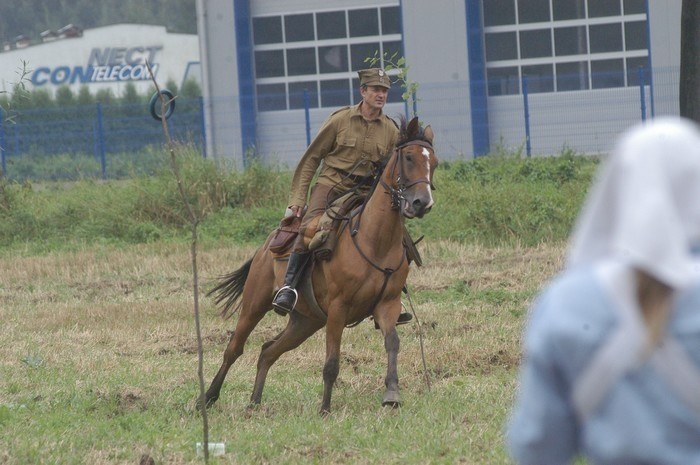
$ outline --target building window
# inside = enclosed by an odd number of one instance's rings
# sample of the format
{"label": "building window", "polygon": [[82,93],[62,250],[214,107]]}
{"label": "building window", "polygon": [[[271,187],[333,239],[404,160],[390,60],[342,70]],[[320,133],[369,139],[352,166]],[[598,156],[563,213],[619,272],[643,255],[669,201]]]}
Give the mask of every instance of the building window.
{"label": "building window", "polygon": [[518,22],[522,24],[540,22],[546,22],[550,20],[549,0],[518,0]]}
{"label": "building window", "polygon": [[648,46],[647,25],[645,21],[638,21],[634,22],[626,22],[624,26],[625,32],[625,50],[646,50]]}
{"label": "building window", "polygon": [[346,11],[336,11],[334,12],[316,13],[316,18],[317,36],[319,40],[342,38],[347,38],[346,15]]}
{"label": "building window", "polygon": [[555,52],[556,56],[578,55],[587,54],[588,50],[587,29],[585,26],[574,26],[572,27],[563,27],[554,29],[554,34]]}
{"label": "building window", "polygon": [[493,96],[515,94],[519,93],[520,89],[520,79],[517,66],[499,68],[495,67],[487,69],[488,93]]}
{"label": "building window", "polygon": [[305,99],[309,99],[309,107],[318,107],[318,89],[317,91],[318,81],[304,81],[302,82],[298,82],[290,83],[288,87],[289,89],[289,105],[290,109],[301,109],[305,108]]}
{"label": "building window", "polygon": [[515,5],[514,0],[485,0],[483,3],[483,9],[484,23],[485,27],[494,26],[515,24]]}
{"label": "building window", "polygon": [[258,111],[264,111],[281,110],[286,108],[286,93],[284,84],[269,84],[265,85],[256,85],[257,97],[257,103]]}
{"label": "building window", "polygon": [[351,105],[351,99],[350,84],[348,79],[337,79],[335,80],[331,80],[321,81],[321,91],[322,107],[337,107]]}
{"label": "building window", "polygon": [[290,76],[306,75],[317,74],[316,59],[316,50],[312,47],[307,48],[289,49],[286,51],[287,57],[287,75]]}
{"label": "building window", "polygon": [[540,65],[530,65],[522,67],[523,79],[526,80],[529,93],[534,93],[553,92],[554,88],[554,83],[553,66],[550,64],[544,64]]}
{"label": "building window", "polygon": [[646,0],[624,0],[623,4],[624,8],[624,15],[641,14],[646,14]]}
{"label": "building window", "polygon": [[282,50],[267,50],[263,51],[255,51],[255,59],[256,75],[262,78],[284,76],[285,73],[284,68],[284,55]]}
{"label": "building window", "polygon": [[375,7],[370,9],[352,10],[348,11],[349,29],[350,37],[375,36],[379,35],[378,11]]}
{"label": "building window", "polygon": [[648,68],[648,61],[646,57],[642,58],[628,58],[626,61],[627,78],[629,86],[640,86],[640,78],[644,80],[645,85],[649,84],[651,79],[650,72]]}
{"label": "building window", "polygon": [[270,44],[283,42],[282,37],[282,28],[281,17],[277,16],[273,17],[269,17],[253,18],[253,36],[255,44]]}
{"label": "building window", "polygon": [[557,90],[561,92],[566,91],[577,91],[590,89],[589,84],[588,62],[584,61],[577,62],[556,63],[556,68]]}
{"label": "building window", "polygon": [[397,5],[392,7],[384,7],[380,9],[381,23],[381,32],[383,35],[394,34],[401,34],[401,30],[400,9]]}
{"label": "building window", "polygon": [[488,95],[495,96],[523,93],[522,82],[526,78],[528,92],[564,92],[640,85],[640,68],[643,79],[647,82],[648,53],[647,11],[646,0],[482,0],[487,82]]}
{"label": "building window", "polygon": [[313,41],[315,38],[314,34],[313,15],[311,14],[299,14],[295,15],[288,15],[284,17],[285,37],[286,42]]}
{"label": "building window", "polygon": [[[352,105],[360,93],[356,72],[368,66],[364,59],[376,56],[389,57],[402,55],[401,12],[398,5],[283,15],[253,17],[254,56],[256,84],[259,111],[278,111],[304,108],[306,99],[311,108]],[[389,102],[401,101],[402,90],[396,85],[389,94]]]}
{"label": "building window", "polygon": [[348,46],[342,43],[341,45],[325,46],[318,47],[318,51],[319,73],[340,73],[349,71],[348,64]]}
{"label": "building window", "polygon": [[514,60],[518,58],[518,54],[517,37],[515,32],[499,32],[495,33],[485,33],[485,43],[486,59],[489,61],[493,61]]}
{"label": "building window", "polygon": [[613,16],[617,16],[621,14],[620,6],[620,2],[616,0],[587,0],[588,12],[588,17],[592,18]]}
{"label": "building window", "polygon": [[589,26],[590,49],[592,54],[593,53],[619,52],[623,50],[622,45],[622,25],[618,23],[611,24],[593,25]]}
{"label": "building window", "polygon": [[553,14],[553,19],[556,21],[570,20],[581,19],[585,19],[585,0],[552,0]]}
{"label": "building window", "polygon": [[520,43],[520,58],[527,58],[552,57],[552,42],[550,29],[540,29],[538,30],[533,30],[521,31],[519,35]]}
{"label": "building window", "polygon": [[595,89],[620,87],[624,86],[625,75],[624,74],[624,67],[622,59],[607,59],[605,60],[597,60],[591,61],[592,88]]}

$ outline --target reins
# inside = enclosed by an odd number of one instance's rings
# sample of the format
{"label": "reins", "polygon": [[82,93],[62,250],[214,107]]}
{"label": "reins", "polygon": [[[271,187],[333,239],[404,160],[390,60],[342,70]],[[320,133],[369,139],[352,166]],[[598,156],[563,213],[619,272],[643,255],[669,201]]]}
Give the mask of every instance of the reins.
{"label": "reins", "polygon": [[396,180],[397,187],[395,188],[380,179],[380,182],[387,192],[391,197],[391,208],[397,211],[400,207],[401,201],[405,200],[404,191],[418,184],[424,183],[428,184],[432,187],[432,181],[428,178],[415,180],[406,183],[404,179],[403,166],[403,149],[408,146],[415,145],[421,146],[432,150],[432,145],[428,142],[420,140],[409,141],[398,146],[394,149],[397,153],[392,168],[392,175],[396,170],[398,165],[398,174]]}
{"label": "reins", "polygon": [[[370,191],[356,213],[348,218],[348,222],[350,227],[349,234],[356,249],[362,258],[371,266],[382,273],[384,277],[382,287],[380,291],[369,309],[368,314],[372,313],[374,309],[381,299],[391,277],[396,270],[400,269],[406,259],[406,251],[404,247],[400,262],[395,268],[382,267],[374,262],[362,249],[357,240],[357,234],[359,231],[362,215],[369,199],[375,191],[378,184],[382,185],[386,191],[391,197],[391,206],[392,210],[399,211],[401,201],[405,199],[403,195],[404,191],[418,184],[424,183],[431,184],[429,178],[416,180],[408,183],[404,183],[403,166],[403,149],[408,146],[413,145],[419,145],[428,148],[433,148],[430,144],[421,140],[407,142],[395,148],[396,155],[391,170],[392,176],[398,165],[398,173],[396,179],[397,189],[386,183],[382,178],[381,172],[377,176],[377,180],[373,184]],[[354,225],[352,224],[353,218],[356,218]]]}
{"label": "reins", "polygon": [[422,363],[424,372],[425,381],[429,392],[431,391],[431,386],[429,373],[427,368],[427,364],[425,356],[423,336],[422,325],[415,310],[411,296],[407,285],[405,285],[404,290],[407,296],[412,315],[413,314],[416,319],[416,322],[418,326],[419,341],[420,345]]}

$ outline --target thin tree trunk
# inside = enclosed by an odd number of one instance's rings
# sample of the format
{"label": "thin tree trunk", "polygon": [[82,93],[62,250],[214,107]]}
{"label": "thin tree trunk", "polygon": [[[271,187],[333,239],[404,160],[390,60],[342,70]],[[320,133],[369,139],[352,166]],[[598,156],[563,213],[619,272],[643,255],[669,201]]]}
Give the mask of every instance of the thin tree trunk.
{"label": "thin tree trunk", "polygon": [[700,0],[683,0],[681,19],[681,59],[679,92],[680,106],[680,115],[700,123]]}

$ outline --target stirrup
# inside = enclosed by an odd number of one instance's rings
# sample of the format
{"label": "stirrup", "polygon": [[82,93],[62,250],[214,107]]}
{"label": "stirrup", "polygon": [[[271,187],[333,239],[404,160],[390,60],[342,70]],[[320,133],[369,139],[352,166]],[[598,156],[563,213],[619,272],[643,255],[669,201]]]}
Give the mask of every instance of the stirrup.
{"label": "stirrup", "polygon": [[[413,318],[412,314],[406,311],[402,311],[400,314],[396,323],[396,327],[397,326],[409,323]],[[374,323],[375,329],[380,329],[378,324],[375,320]]]}
{"label": "stirrup", "polygon": [[[275,312],[283,316],[287,315],[293,311],[296,306],[298,299],[298,293],[295,288],[290,287],[292,286],[285,285],[278,290],[273,299],[272,305],[273,305]],[[277,304],[276,301],[280,294],[283,290],[287,290],[291,291],[294,295],[294,301],[290,309],[288,309]]]}
{"label": "stirrup", "polygon": [[407,312],[402,312],[399,316],[398,320],[396,324],[399,325],[407,324],[408,323],[413,319],[413,315],[411,313]]}

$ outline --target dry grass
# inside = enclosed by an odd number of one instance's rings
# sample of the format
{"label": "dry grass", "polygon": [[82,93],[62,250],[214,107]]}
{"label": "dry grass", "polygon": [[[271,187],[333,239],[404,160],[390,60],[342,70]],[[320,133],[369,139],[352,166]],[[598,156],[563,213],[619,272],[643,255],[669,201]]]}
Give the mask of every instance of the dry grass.
{"label": "dry grass", "polygon": [[[345,332],[340,377],[333,397],[334,414],[325,420],[318,418],[324,346],[322,331],[312,337],[301,348],[285,355],[270,373],[261,409],[244,414],[252,387],[255,362],[260,345],[279,331],[285,320],[270,312],[252,335],[243,358],[230,370],[221,399],[210,414],[211,440],[227,442],[227,453],[218,463],[508,463],[502,444],[502,429],[513,394],[521,330],[529,303],[540,287],[561,265],[562,247],[545,245],[535,248],[483,248],[448,242],[421,244],[425,267],[413,270],[409,282],[415,309],[422,324],[432,390],[428,392],[424,381],[417,325],[401,327],[400,373],[404,405],[398,412],[379,408],[385,365],[383,342],[370,322]],[[174,464],[195,463],[194,443],[201,440],[201,423],[192,404],[198,393],[189,246],[153,244],[123,249],[98,247],[34,257],[3,258],[0,262],[0,321],[0,463],[135,463],[146,452],[160,463]],[[234,321],[222,322],[210,299],[201,299],[206,383],[215,373]],[[207,290],[216,276],[235,268],[252,255],[252,247],[208,246],[198,255],[203,290]]]}

